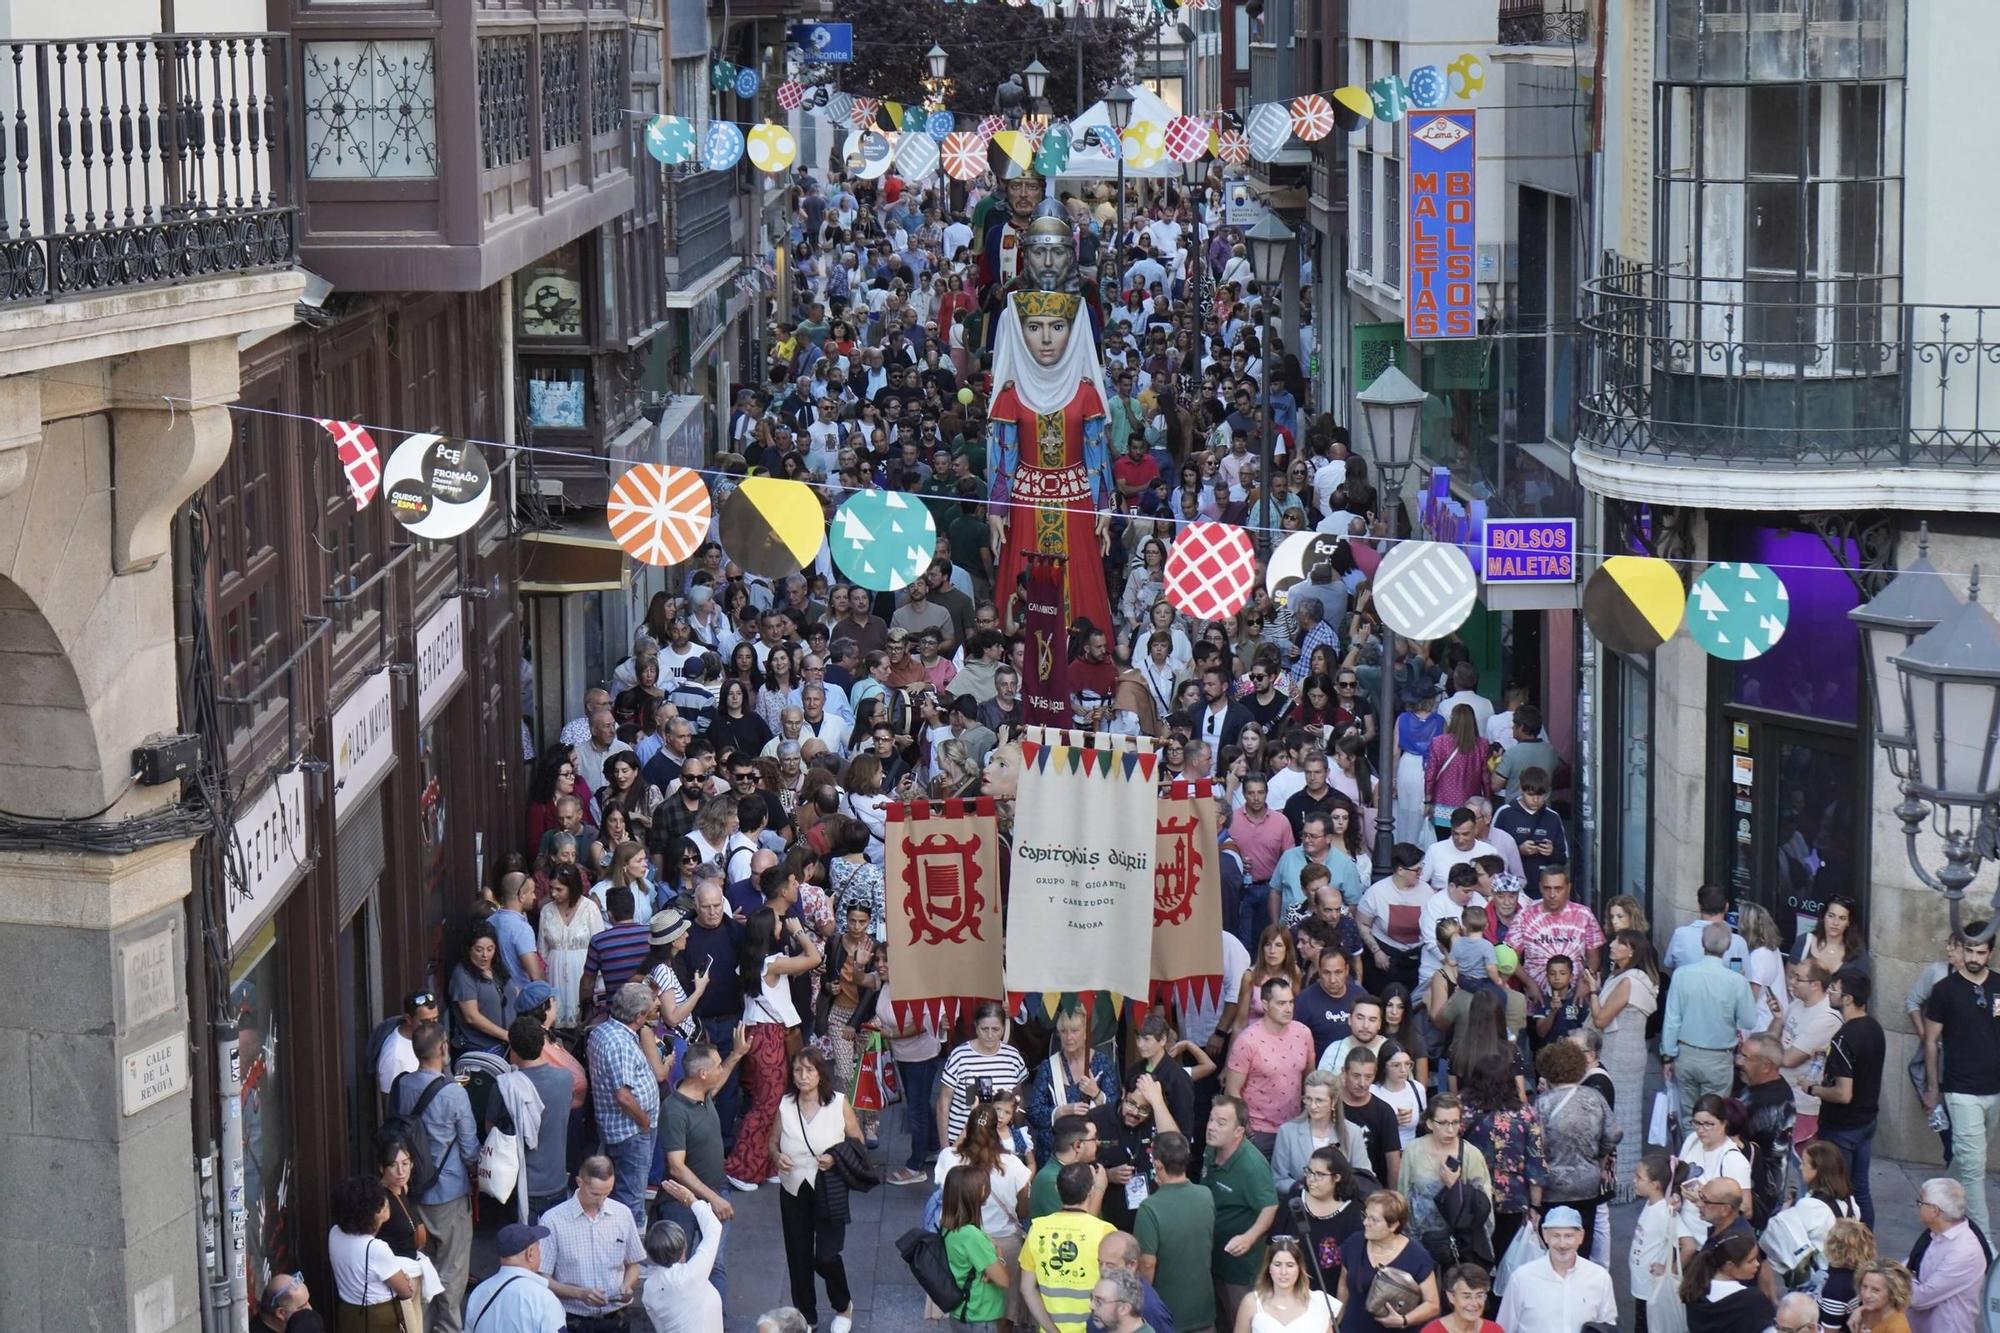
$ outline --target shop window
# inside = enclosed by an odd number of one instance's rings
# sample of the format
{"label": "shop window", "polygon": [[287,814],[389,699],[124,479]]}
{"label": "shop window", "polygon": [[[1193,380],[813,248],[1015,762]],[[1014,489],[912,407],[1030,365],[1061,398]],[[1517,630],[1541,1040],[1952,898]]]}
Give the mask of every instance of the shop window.
{"label": "shop window", "polygon": [[1402,248],[1402,161],[1396,157],[1384,156],[1381,163],[1382,174],[1384,253],[1380,280],[1400,291],[1404,286]]}
{"label": "shop window", "polygon": [[1365,151],[1358,151],[1354,171],[1356,238],[1353,259],[1355,270],[1362,275],[1372,275],[1375,270],[1374,253],[1375,226],[1374,221],[1375,196],[1374,177],[1375,155]]}
{"label": "shop window", "polygon": [[289,1205],[297,1193],[294,1129],[284,1054],[292,1049],[285,989],[289,975],[279,946],[277,922],[273,919],[239,949],[230,972],[229,1017],[236,1024],[241,1086],[246,1224],[245,1279],[251,1293],[261,1293],[272,1273],[297,1271],[303,1257]]}
{"label": "shop window", "polygon": [[1733,704],[1851,726],[1858,722],[1863,690],[1858,634],[1846,615],[1859,601],[1855,586],[1842,562],[1852,566],[1860,556],[1852,540],[1842,539],[1838,561],[1821,538],[1811,531],[1750,528],[1740,533],[1733,544],[1736,558],[1772,565],[1787,586],[1789,611],[1785,634],[1774,648],[1760,657],[1732,667],[1729,699]]}

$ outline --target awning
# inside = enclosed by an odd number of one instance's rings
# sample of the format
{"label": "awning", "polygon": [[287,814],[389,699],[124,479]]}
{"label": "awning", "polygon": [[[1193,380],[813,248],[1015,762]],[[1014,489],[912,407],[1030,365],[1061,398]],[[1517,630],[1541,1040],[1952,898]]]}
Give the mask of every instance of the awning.
{"label": "awning", "polygon": [[691,286],[675,288],[665,293],[664,302],[669,309],[685,310],[692,308],[736,274],[742,264],[741,256],[731,256],[726,262],[719,265],[700,278]]}
{"label": "awning", "polygon": [[625,589],[629,572],[626,553],[610,535],[607,516],[603,511],[589,511],[565,516],[555,528],[531,529],[522,532],[523,549],[519,591],[534,594],[560,594],[589,591],[616,591]]}
{"label": "awning", "polygon": [[1242,178],[1252,194],[1271,208],[1283,212],[1302,213],[1311,206],[1311,198],[1308,190],[1302,186],[1269,184],[1252,175]]}

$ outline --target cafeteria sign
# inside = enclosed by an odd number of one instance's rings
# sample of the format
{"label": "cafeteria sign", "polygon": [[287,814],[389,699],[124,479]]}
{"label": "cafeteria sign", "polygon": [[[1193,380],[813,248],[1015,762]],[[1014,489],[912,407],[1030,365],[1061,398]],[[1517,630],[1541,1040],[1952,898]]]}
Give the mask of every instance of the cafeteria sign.
{"label": "cafeteria sign", "polygon": [[1576,520],[1572,518],[1490,518],[1485,521],[1481,581],[1490,585],[1558,584],[1575,581]]}
{"label": "cafeteria sign", "polygon": [[1408,118],[1407,260],[1405,330],[1411,340],[1472,338],[1478,335],[1475,200],[1475,115],[1474,111],[1413,111]]}

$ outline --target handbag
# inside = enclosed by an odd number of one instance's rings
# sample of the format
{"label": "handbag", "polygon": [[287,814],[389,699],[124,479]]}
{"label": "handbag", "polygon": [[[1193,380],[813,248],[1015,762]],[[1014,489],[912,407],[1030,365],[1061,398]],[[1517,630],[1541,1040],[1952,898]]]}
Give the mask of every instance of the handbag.
{"label": "handbag", "polygon": [[870,1035],[867,1047],[862,1055],[856,1073],[850,1101],[856,1111],[881,1112],[887,1103],[882,1076],[884,1060],[883,1040],[877,1031]]}
{"label": "handbag", "polygon": [[1378,1321],[1391,1311],[1404,1316],[1423,1302],[1422,1291],[1415,1279],[1405,1270],[1392,1266],[1386,1266],[1376,1270],[1364,1303],[1364,1308],[1370,1316]]}

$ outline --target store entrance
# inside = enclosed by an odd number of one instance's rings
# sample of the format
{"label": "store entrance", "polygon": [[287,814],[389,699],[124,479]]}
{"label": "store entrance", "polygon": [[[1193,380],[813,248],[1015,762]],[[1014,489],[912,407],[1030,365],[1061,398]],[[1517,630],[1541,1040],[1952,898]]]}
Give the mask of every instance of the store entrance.
{"label": "store entrance", "polygon": [[1788,946],[1816,925],[1828,900],[1839,895],[1861,899],[1859,819],[1855,798],[1857,778],[1856,741],[1851,728],[1826,727],[1732,710],[1725,714],[1721,769],[1711,787],[1721,804],[1710,824],[1724,835],[1714,841],[1722,863],[1713,870],[1735,898],[1755,902],[1771,912]]}

